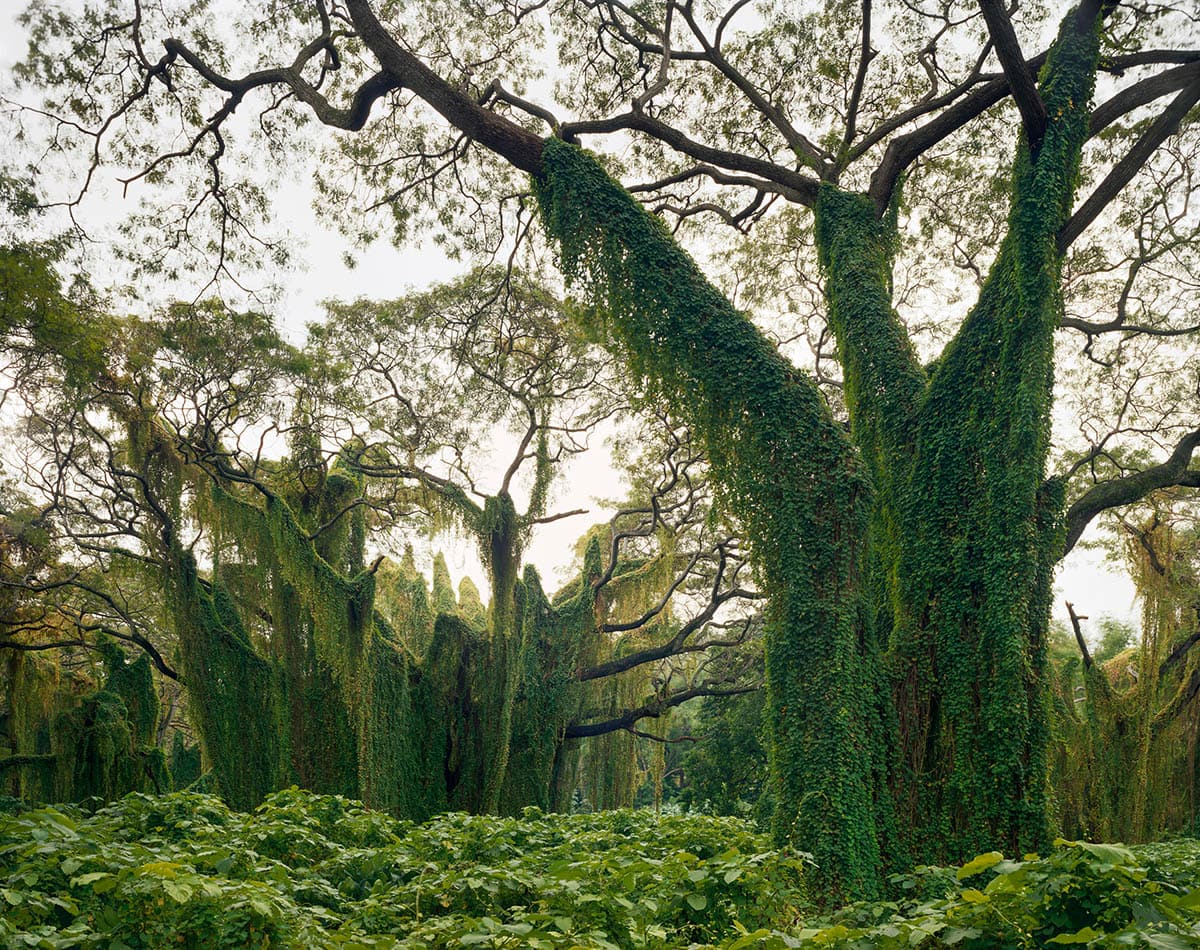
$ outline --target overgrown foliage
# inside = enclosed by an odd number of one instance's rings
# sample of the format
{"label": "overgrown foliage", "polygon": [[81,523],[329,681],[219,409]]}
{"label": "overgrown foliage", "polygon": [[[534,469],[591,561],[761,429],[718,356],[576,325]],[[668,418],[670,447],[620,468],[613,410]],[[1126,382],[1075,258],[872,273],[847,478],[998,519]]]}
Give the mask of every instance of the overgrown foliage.
{"label": "overgrown foliage", "polygon": [[9,943],[53,947],[248,947],[417,947],[453,945],[610,948],[654,948],[718,942],[749,929],[791,921],[804,899],[803,861],[768,850],[765,839],[731,818],[661,818],[629,811],[570,817],[544,815],[533,807],[516,819],[447,814],[420,825],[388,818],[344,799],[290,790],[272,794],[253,815],[234,813],[215,797],[180,793],[164,797],[131,796],[90,816],[71,808],[37,810],[0,818],[0,899],[6,903],[0,933]]}
{"label": "overgrown foliage", "polygon": [[78,801],[91,798],[110,800],[132,791],[164,792],[170,788],[164,753],[157,746],[156,729],[160,714],[160,705],[147,656],[141,655],[129,663],[122,650],[110,641],[100,641],[102,660],[97,683],[84,676],[65,678],[53,663],[15,651],[8,658],[0,678],[7,710],[8,737],[12,745],[0,763],[5,789],[32,801]]}
{"label": "overgrown foliage", "polygon": [[1200,780],[1195,752],[1200,723],[1200,659],[1195,652],[1200,603],[1200,553],[1195,524],[1167,506],[1154,510],[1143,523],[1123,522],[1124,553],[1142,600],[1141,636],[1135,645],[1125,642],[1111,630],[1094,652],[1087,648],[1080,617],[1073,617],[1079,644],[1071,643],[1071,658],[1057,664],[1054,694],[1057,736],[1052,776],[1062,833],[1111,840],[1152,841],[1165,831],[1195,830]]}
{"label": "overgrown foliage", "polygon": [[895,899],[852,904],[827,917],[815,917],[806,896],[807,863],[796,855],[769,850],[766,839],[735,818],[655,817],[645,811],[557,817],[528,808],[520,819],[447,814],[422,824],[395,820],[337,796],[319,796],[293,789],[272,794],[253,814],[233,813],[216,797],[186,793],[161,796],[133,795],[90,814],[72,807],[20,811],[0,817],[0,937],[13,947],[405,947],[454,946],[664,950],[677,947],[774,948],[817,946],[844,948],[1105,946],[1190,947],[1200,938],[1200,849],[1194,839],[1138,848],[1060,841],[1047,856],[1008,860],[998,853],[984,853],[960,869],[924,868],[888,880]]}

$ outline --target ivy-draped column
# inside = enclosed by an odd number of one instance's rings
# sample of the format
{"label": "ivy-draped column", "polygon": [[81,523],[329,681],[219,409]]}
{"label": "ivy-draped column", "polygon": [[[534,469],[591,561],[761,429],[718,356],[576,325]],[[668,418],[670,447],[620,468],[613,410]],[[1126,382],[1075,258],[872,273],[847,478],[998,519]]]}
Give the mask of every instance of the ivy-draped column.
{"label": "ivy-draped column", "polygon": [[997,847],[1020,854],[1046,844],[1045,763],[1048,723],[1045,672],[1045,639],[1062,501],[1061,484],[1046,480],[1055,330],[1061,308],[1059,232],[1070,215],[1098,56],[1097,31],[1079,32],[1070,13],[1043,69],[1039,88],[1050,120],[1036,151],[1021,137],[1013,169],[1013,200],[1007,233],[975,307],[926,379],[889,299],[892,224],[877,216],[869,199],[824,185],[817,203],[817,241],[826,274],[830,316],[844,369],[852,432],[876,483],[870,563],[886,576],[873,587],[888,599],[877,613],[887,618],[901,761],[896,784],[897,802],[918,856],[946,860]]}
{"label": "ivy-draped column", "polygon": [[767,670],[777,839],[812,851],[827,881],[859,895],[878,891],[880,850],[875,818],[878,719],[871,695],[877,657],[864,631],[862,546],[870,504],[868,478],[855,450],[831,416],[816,386],[783,358],[775,347],[705,279],[695,264],[656,221],[586,153],[553,138],[546,142],[536,188],[547,230],[559,244],[564,273],[595,303],[611,341],[646,385],[677,407],[701,438],[726,502],[744,524],[769,597],[766,608]]}

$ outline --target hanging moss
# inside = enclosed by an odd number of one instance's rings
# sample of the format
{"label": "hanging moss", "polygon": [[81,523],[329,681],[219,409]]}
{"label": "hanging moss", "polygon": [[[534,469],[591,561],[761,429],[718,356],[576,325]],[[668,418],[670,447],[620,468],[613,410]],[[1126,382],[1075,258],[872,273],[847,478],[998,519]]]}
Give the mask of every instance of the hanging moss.
{"label": "hanging moss", "polygon": [[422,819],[436,812],[445,799],[441,789],[423,778],[429,774],[429,764],[421,759],[421,739],[419,719],[414,713],[411,686],[413,672],[408,655],[385,620],[377,616],[367,654],[358,705],[358,717],[355,727],[358,738],[359,784],[363,799],[373,807],[401,816]]}
{"label": "hanging moss", "polygon": [[520,623],[521,641],[520,670],[514,704],[510,761],[506,771],[501,810],[513,814],[525,805],[535,805],[549,812],[564,807],[555,793],[555,771],[562,753],[565,729],[579,711],[583,691],[576,675],[587,640],[597,637],[591,581],[600,574],[600,551],[594,540],[586,554],[581,584],[574,598],[552,607],[545,595],[535,570],[526,568],[522,584]]}
{"label": "hanging moss", "polygon": [[876,714],[870,697],[874,647],[861,629],[861,562],[869,499],[866,473],[813,383],[787,363],[752,323],[711,286],[662,225],[607,176],[596,161],[572,145],[551,138],[543,150],[543,175],[534,183],[548,234],[558,242],[564,274],[597,306],[597,316],[610,341],[646,385],[678,408],[701,439],[726,502],[745,526],[770,599],[767,609],[768,677],[774,755],[772,769],[777,797],[776,838],[812,850],[830,878],[863,895],[878,891],[879,846],[874,810],[877,781],[873,771]]}
{"label": "hanging moss", "polygon": [[102,639],[98,644],[104,660],[106,676],[104,689],[119,696],[127,710],[127,719],[132,740],[136,747],[152,747],[156,741],[156,730],[160,713],[160,703],[154,684],[149,657],[142,652],[131,662],[126,662],[124,652],[112,640]]}
{"label": "hanging moss", "polygon": [[245,810],[255,807],[269,792],[295,782],[286,723],[286,687],[280,667],[260,657],[254,650],[234,605],[220,585],[202,585],[192,555],[177,551],[175,565],[169,573],[168,595],[173,607],[185,682],[194,683],[191,706],[201,740],[205,764],[211,769],[222,796],[234,807]]}
{"label": "hanging moss", "polygon": [[[420,658],[425,655],[433,632],[434,616],[424,578],[417,572],[410,545],[399,565],[388,559],[384,560],[376,573],[376,608],[400,642],[413,657]],[[481,614],[478,624],[481,629],[486,625],[486,613],[480,604]]]}
{"label": "hanging moss", "polygon": [[487,610],[483,603],[478,589],[469,577],[465,576],[460,580],[458,591],[458,611],[469,622],[480,628],[485,627],[487,620]]}
{"label": "hanging moss", "polygon": [[415,707],[418,730],[424,749],[421,759],[432,767],[422,776],[427,789],[426,798],[435,808],[439,805],[470,811],[480,811],[482,806],[484,766],[475,722],[478,708],[478,657],[483,651],[483,640],[479,632],[456,616],[443,614],[437,618],[432,639],[421,670]]}
{"label": "hanging moss", "polygon": [[[586,560],[587,579],[571,602],[551,608],[533,571],[517,581],[526,532],[507,494],[490,499],[467,520],[485,555],[492,588],[486,612],[473,585],[464,582],[460,604],[443,557],[434,562],[435,617],[410,551],[398,566],[385,562],[375,571],[349,572],[362,565],[365,536],[359,529],[335,530],[360,506],[361,478],[349,467],[322,475],[316,462],[286,462],[259,488],[218,480],[178,457],[150,421],[132,421],[129,440],[173,524],[182,521],[184,487],[192,493],[190,510],[209,530],[213,563],[209,579],[199,576],[193,554],[181,550],[171,529],[159,541],[171,615],[179,635],[182,671],[191,688],[189,703],[208,767],[222,794],[237,808],[253,807],[267,791],[298,781],[317,791],[360,797],[372,806],[417,819],[448,808],[480,812],[557,803],[561,796],[563,732],[579,708],[574,645],[597,636],[591,582],[599,572],[599,548],[594,545]],[[509,762],[515,735],[517,761]]]}
{"label": "hanging moss", "polygon": [[484,772],[482,810],[492,813],[499,810],[511,746],[513,708],[519,680],[522,646],[518,599],[518,574],[526,533],[519,522],[512,499],[506,491],[486,499],[482,516],[472,527],[479,542],[492,587],[488,615],[488,635],[485,641],[484,662],[480,664],[479,707],[486,710],[479,733]]}
{"label": "hanging moss", "polygon": [[7,759],[0,759],[0,772],[5,782],[5,791],[15,797],[38,802],[55,801],[55,760],[51,748],[51,725],[56,717],[74,706],[75,698],[66,684],[61,682],[57,664],[42,661],[33,655],[22,651],[11,651],[4,659],[4,683],[8,710],[7,733],[11,748]]}
{"label": "hanging moss", "polygon": [[[306,781],[317,790],[351,794],[376,807],[405,813],[410,809],[423,812],[425,795],[414,789],[417,779],[410,733],[413,727],[409,701],[409,658],[390,627],[374,610],[375,577],[366,571],[345,578],[320,554],[288,505],[278,496],[267,496],[261,509],[218,488],[212,489],[215,504],[228,524],[236,525],[242,535],[260,534],[259,556],[269,558],[280,589],[286,592],[278,609],[299,612],[290,623],[282,624],[276,635],[300,643],[308,658],[300,675],[292,675],[292,689],[305,689],[299,717],[294,717],[292,735],[302,743],[293,754],[293,761],[306,762]],[[346,550],[355,535],[347,533],[344,546],[327,548],[326,552],[347,566],[362,562],[361,552]],[[343,510],[354,496],[344,487],[351,481],[348,477],[333,486],[338,493],[337,510]]]}

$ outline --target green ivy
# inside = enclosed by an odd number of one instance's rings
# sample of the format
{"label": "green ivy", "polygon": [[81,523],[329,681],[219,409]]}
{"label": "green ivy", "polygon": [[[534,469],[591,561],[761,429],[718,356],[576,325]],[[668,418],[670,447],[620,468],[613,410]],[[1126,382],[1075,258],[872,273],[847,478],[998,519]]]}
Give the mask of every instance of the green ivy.
{"label": "green ivy", "polygon": [[861,542],[870,505],[866,473],[813,383],[787,363],[751,322],[713,287],[662,226],[580,149],[553,138],[543,148],[543,173],[535,184],[547,232],[558,242],[563,271],[596,306],[596,319],[646,387],[680,409],[702,441],[726,501],[745,526],[767,589],[767,665],[778,842],[793,840],[812,851],[831,879],[867,894],[878,889],[879,846],[874,813],[876,714],[872,700],[873,646],[862,637]]}
{"label": "green ivy", "polygon": [[1018,142],[1009,230],[976,307],[930,372],[921,367],[891,301],[892,256],[896,245],[895,209],[879,217],[870,199],[823,183],[816,204],[816,238],[845,379],[850,437],[833,421],[818,391],[703,276],[666,230],[580,149],[556,139],[546,141],[535,194],[567,279],[592,303],[598,331],[649,391],[677,409],[699,435],[727,504],[745,526],[766,592],[768,709],[777,841],[795,840],[813,851],[832,885],[870,894],[878,888],[882,854],[949,858],[997,843],[1018,851],[1046,843],[1046,638],[1052,570],[1060,544],[1062,485],[1046,479],[1054,336],[1061,306],[1059,232],[1071,210],[1098,57],[1098,27],[1081,34],[1068,13],[1039,79],[1049,121],[1037,154]]}

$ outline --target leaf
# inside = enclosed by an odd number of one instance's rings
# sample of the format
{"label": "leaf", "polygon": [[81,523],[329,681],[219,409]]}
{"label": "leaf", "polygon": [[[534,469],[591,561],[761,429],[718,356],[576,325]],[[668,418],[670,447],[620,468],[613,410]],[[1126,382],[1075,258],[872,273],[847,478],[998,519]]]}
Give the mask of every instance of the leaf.
{"label": "leaf", "polygon": [[1167,933],[1140,932],[1138,935],[1144,946],[1158,950],[1188,950],[1195,947],[1194,940],[1183,936]]}
{"label": "leaf", "polygon": [[957,870],[957,880],[963,880],[993,867],[1004,859],[1003,854],[997,851],[993,851],[979,855]]}
{"label": "leaf", "polygon": [[1046,942],[1054,944],[1086,944],[1105,935],[1095,930],[1089,926],[1087,926],[1073,934],[1062,934],[1051,938]]}
{"label": "leaf", "polygon": [[251,897],[248,901],[249,906],[254,912],[263,917],[274,918],[274,908],[268,900],[258,897]]}
{"label": "leaf", "polygon": [[965,889],[960,895],[963,900],[971,904],[984,903],[989,901],[989,897],[982,892],[976,889]]}
{"label": "leaf", "polygon": [[192,889],[186,885],[168,881],[164,883],[164,888],[169,896],[177,903],[185,903],[190,900],[192,893]]}
{"label": "leaf", "polygon": [[687,894],[686,901],[695,911],[702,911],[708,906],[708,899],[704,894],[698,893]]}
{"label": "leaf", "polygon": [[1076,847],[1080,848],[1104,862],[1115,865],[1138,864],[1137,860],[1132,851],[1122,845],[1114,844],[1100,844],[1080,841],[1075,843]]}
{"label": "leaf", "polygon": [[137,873],[169,878],[177,876],[178,870],[182,865],[176,862],[161,861],[157,862],[152,862],[142,865],[137,869]]}
{"label": "leaf", "polygon": [[85,886],[90,884],[94,885],[97,882],[110,877],[114,876],[108,872],[102,871],[96,872],[90,872],[72,879],[70,883],[72,887],[77,886]]}
{"label": "leaf", "polygon": [[736,940],[727,946],[726,950],[744,950],[744,948],[755,947],[760,946],[763,938],[769,936],[769,931],[760,929],[756,931],[747,933]]}

